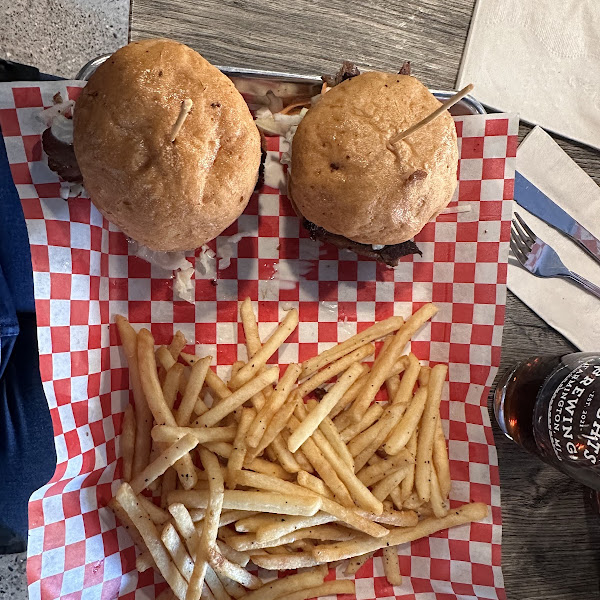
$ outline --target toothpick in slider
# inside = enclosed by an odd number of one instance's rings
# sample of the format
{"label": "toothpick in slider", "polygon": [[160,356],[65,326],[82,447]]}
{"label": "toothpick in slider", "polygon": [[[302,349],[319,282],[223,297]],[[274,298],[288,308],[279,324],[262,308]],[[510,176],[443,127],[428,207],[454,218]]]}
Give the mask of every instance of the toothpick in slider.
{"label": "toothpick in slider", "polygon": [[189,98],[183,100],[178,118],[173,127],[170,140],[172,142],[174,142],[184,122],[191,110],[193,105],[193,101]]}
{"label": "toothpick in slider", "polygon": [[473,88],[473,84],[469,84],[445,102],[437,109],[432,113],[407,129],[396,134],[389,139],[387,143],[387,148],[393,152],[395,152],[394,146],[396,143],[410,135],[420,128],[429,123],[435,119],[471,92]]}

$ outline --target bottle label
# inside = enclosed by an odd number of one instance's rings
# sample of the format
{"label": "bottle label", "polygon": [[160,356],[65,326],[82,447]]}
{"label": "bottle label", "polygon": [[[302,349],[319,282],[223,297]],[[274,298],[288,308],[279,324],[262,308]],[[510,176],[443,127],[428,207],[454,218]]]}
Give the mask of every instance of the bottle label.
{"label": "bottle label", "polygon": [[549,404],[547,425],[552,448],[559,461],[574,461],[594,466],[600,463],[600,358],[594,357],[584,362],[572,371],[561,381],[552,395]]}

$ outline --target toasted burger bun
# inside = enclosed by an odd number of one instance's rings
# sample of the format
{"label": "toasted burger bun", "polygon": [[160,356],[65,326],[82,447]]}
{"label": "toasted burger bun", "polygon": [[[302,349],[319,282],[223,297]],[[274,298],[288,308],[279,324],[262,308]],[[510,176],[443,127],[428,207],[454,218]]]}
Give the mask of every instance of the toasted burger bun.
{"label": "toasted burger bun", "polygon": [[[245,102],[230,80],[195,51],[172,40],[158,39],[131,43],[117,51],[93,74],[78,100],[74,112],[74,149],[87,191],[100,212],[132,238],[154,250],[169,251],[193,249],[214,238],[239,217],[245,208],[256,184],[261,157],[259,133]],[[171,142],[171,133],[185,98],[193,100],[193,106],[175,141]]]}
{"label": "toasted burger bun", "polygon": [[296,208],[306,219],[331,232],[364,244],[391,245],[409,240],[422,229],[425,224],[449,203],[457,184],[458,149],[454,121],[447,112],[396,145],[397,154],[388,149],[385,144],[395,134],[418,122],[440,106],[440,102],[415,77],[377,72],[365,72],[330,89],[307,113],[299,125],[293,139],[291,169],[288,191]]}

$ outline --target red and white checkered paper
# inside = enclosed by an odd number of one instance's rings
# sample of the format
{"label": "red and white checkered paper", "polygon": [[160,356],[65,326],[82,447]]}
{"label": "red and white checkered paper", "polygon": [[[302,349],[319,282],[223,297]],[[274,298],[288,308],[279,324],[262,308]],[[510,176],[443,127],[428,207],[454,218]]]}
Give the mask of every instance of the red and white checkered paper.
{"label": "red and white checkered paper", "polygon": [[[135,327],[150,327],[158,344],[169,342],[174,331],[180,328],[200,353],[211,352],[219,369],[245,356],[243,331],[237,317],[238,301],[249,295],[254,301],[262,335],[268,335],[290,305],[299,308],[300,325],[279,353],[279,363],[300,361],[392,314],[409,315],[425,302],[435,301],[440,313],[413,339],[412,350],[421,360],[449,363],[449,377],[441,410],[449,447],[453,505],[471,501],[486,502],[492,509],[486,521],[444,531],[399,549],[403,585],[393,588],[385,580],[380,556],[370,561],[355,575],[358,600],[505,598],[501,568],[501,517],[497,457],[486,406],[488,391],[498,368],[505,308],[507,260],[518,124],[516,116],[499,114],[456,118],[461,155],[457,203],[470,206],[470,212],[441,215],[415,238],[424,256],[406,257],[395,270],[309,240],[285,197],[265,186],[251,201],[242,217],[209,246],[217,252],[232,233],[251,232],[237,244],[229,267],[214,274],[195,275],[195,305],[173,299],[171,275],[131,255],[125,236],[103,218],[86,198],[59,199],[59,181],[46,165],[40,145],[39,107],[49,107],[56,91],[75,99],[83,82],[51,82],[40,84],[5,84],[0,89],[0,121],[15,182],[21,198],[30,237],[34,276],[41,374],[54,425],[58,467],[51,482],[31,496],[29,511],[28,581],[31,599],[107,600],[153,598],[166,584],[151,570],[139,575],[135,570],[135,548],[106,505],[119,486],[121,469],[119,437],[124,409],[130,400],[127,368],[113,322],[115,313],[126,314]],[[280,138],[268,138],[270,154],[279,152]]]}

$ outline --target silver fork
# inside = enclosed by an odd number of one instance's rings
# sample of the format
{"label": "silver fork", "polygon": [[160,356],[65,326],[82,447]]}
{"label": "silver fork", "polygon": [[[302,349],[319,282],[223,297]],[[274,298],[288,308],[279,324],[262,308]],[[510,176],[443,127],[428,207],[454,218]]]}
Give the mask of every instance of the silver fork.
{"label": "silver fork", "polygon": [[592,283],[566,267],[560,259],[556,251],[533,233],[517,212],[515,214],[516,219],[512,220],[510,247],[514,255],[522,266],[534,275],[541,277],[559,277],[567,279],[575,283],[596,297],[600,299],[600,287]]}

